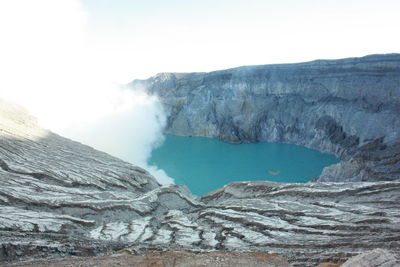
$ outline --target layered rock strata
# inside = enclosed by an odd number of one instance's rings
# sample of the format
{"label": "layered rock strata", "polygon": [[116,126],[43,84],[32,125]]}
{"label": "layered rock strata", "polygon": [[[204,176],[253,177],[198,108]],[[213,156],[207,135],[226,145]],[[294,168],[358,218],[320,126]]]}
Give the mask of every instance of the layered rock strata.
{"label": "layered rock strata", "polygon": [[233,183],[200,198],[194,197],[185,187],[177,185],[159,186],[155,179],[142,169],[81,144],[62,137],[38,127],[34,119],[19,108],[0,102],[0,262],[10,262],[35,257],[79,255],[84,256],[115,252],[124,248],[138,254],[148,251],[161,250],[217,250],[264,251],[278,254],[288,259],[290,263],[300,266],[312,266],[320,262],[343,262],[352,255],[375,248],[400,250],[400,181],[372,183],[336,183],[284,184],[265,182],[249,182]]}
{"label": "layered rock strata", "polygon": [[[72,257],[65,259],[45,259],[28,261],[14,264],[11,266],[22,267],[40,266],[45,267],[68,267],[95,266],[99,267],[120,266],[157,266],[192,267],[204,266],[211,267],[239,267],[244,266],[261,267],[293,267],[286,260],[274,254],[263,252],[231,252],[217,251],[213,252],[195,251],[174,251],[148,252],[142,255],[133,255],[127,250],[121,250],[115,255],[109,255],[93,257]],[[351,258],[344,263],[322,262],[315,267],[359,267],[363,266],[368,267],[372,266],[389,267],[396,267],[400,265],[400,255],[383,249],[377,249],[357,255]]]}
{"label": "layered rock strata", "polygon": [[398,253],[396,254],[390,252],[382,249],[375,249],[375,250],[367,252],[361,254],[351,258],[342,265],[342,267],[369,266],[391,267],[395,267],[400,266],[400,256]]}
{"label": "layered rock strata", "polygon": [[142,255],[134,255],[124,254],[109,256],[88,257],[61,259],[52,259],[31,261],[13,265],[17,267],[39,266],[44,267],[77,267],[85,266],[108,267],[112,266],[149,267],[157,266],[168,267],[238,267],[246,266],[257,267],[293,267],[286,260],[276,255],[262,252],[206,252],[174,251],[167,251],[163,252],[149,252]]}
{"label": "layered rock strata", "polygon": [[[258,142],[263,141],[293,143],[335,154],[347,161],[324,172],[318,181],[367,181],[394,180],[400,178],[399,144],[400,136],[400,54],[387,54],[337,60],[320,60],[303,63],[254,66],[248,66],[206,73],[161,73],[146,80],[135,80],[129,86],[138,89],[144,89],[151,93],[158,95],[168,115],[167,133],[188,136],[208,136],[231,142]],[[371,158],[362,153],[367,150],[375,155]]]}

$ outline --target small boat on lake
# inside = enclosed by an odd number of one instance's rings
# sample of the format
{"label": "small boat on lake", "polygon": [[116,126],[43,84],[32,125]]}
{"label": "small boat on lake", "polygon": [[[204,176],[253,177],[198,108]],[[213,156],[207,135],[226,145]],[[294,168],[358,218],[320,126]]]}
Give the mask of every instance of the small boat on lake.
{"label": "small boat on lake", "polygon": [[268,170],[268,173],[275,176],[276,175],[280,174],[281,171],[279,170]]}

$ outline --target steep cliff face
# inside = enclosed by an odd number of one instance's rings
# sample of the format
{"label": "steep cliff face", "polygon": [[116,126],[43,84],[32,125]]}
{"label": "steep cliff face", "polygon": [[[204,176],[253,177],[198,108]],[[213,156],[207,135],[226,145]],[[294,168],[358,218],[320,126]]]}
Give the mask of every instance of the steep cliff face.
{"label": "steep cliff face", "polygon": [[89,256],[107,252],[112,253],[126,247],[137,253],[152,250],[235,250],[276,252],[297,266],[313,266],[320,261],[344,261],[352,255],[375,248],[398,249],[400,245],[400,182],[358,183],[347,183],[283,184],[264,182],[246,182],[230,184],[201,198],[194,197],[185,187],[177,185],[161,186],[144,170],[84,145],[67,139],[38,127],[34,119],[18,107],[0,101],[0,263],[36,257],[79,255]]}
{"label": "steep cliff face", "polygon": [[[283,142],[298,144],[335,154],[347,160],[356,154],[363,147],[368,147],[370,143],[380,142],[381,146],[376,146],[373,151],[379,151],[400,142],[400,54],[387,54],[337,60],[320,60],[304,63],[255,66],[249,66],[207,73],[161,73],[147,80],[135,80],[129,85],[135,88],[143,88],[159,96],[169,116],[166,132],[171,134],[215,137],[228,142],[256,142],[260,141]],[[355,171],[351,177],[336,177],[333,170],[321,176],[326,180],[360,181],[365,180],[390,180],[400,178],[400,165],[398,161],[390,164],[389,168],[380,167],[380,171],[374,171],[375,162],[358,156],[361,165],[367,165],[373,169],[363,169],[368,175]],[[395,150],[393,156],[399,158]],[[384,175],[376,174],[383,171]]]}

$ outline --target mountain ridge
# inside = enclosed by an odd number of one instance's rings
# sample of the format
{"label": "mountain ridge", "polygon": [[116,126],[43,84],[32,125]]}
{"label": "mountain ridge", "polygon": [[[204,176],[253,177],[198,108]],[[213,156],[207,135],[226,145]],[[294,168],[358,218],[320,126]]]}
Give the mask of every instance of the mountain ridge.
{"label": "mountain ridge", "polygon": [[352,256],[376,248],[395,250],[400,246],[399,195],[400,181],[369,183],[325,183],[293,184],[265,182],[242,182],[229,184],[200,198],[195,197],[184,185],[161,185],[145,170],[87,146],[52,133],[38,126],[34,118],[24,111],[1,101],[0,113],[0,264],[6,264],[24,260],[50,257],[91,256],[116,253],[122,249],[138,254],[155,251],[265,251],[283,256],[294,266],[314,266],[320,262],[343,262]]}
{"label": "mountain ridge", "polygon": [[[175,74],[179,75],[192,74],[198,74],[215,73],[234,70],[239,69],[253,68],[254,67],[258,68],[271,67],[278,67],[293,66],[304,65],[304,66],[313,64],[318,63],[328,64],[329,63],[337,63],[341,62],[362,60],[369,59],[374,59],[371,61],[380,61],[385,58],[385,59],[389,57],[389,61],[397,61],[397,59],[390,60],[390,58],[395,57],[400,57],[400,53],[388,53],[384,54],[371,54],[359,57],[354,57],[331,59],[317,59],[308,61],[300,62],[275,63],[267,64],[242,65],[237,67],[233,67],[225,69],[221,69],[209,71],[193,72],[161,72],[157,73],[149,78],[156,76],[160,76],[166,74]],[[135,79],[130,83],[134,83],[136,81],[144,81],[148,79]]]}
{"label": "mountain ridge", "polygon": [[[303,110],[312,122],[309,134],[303,138],[310,145],[325,149],[348,156],[348,160],[330,170],[331,179],[344,177],[347,182],[325,182],[298,184],[263,182],[242,182],[229,184],[200,198],[194,196],[184,185],[160,185],[147,171],[80,143],[62,137],[38,126],[35,119],[19,107],[0,101],[0,263],[5,264],[33,258],[79,256],[91,256],[103,254],[114,254],[122,249],[138,254],[154,251],[176,250],[181,251],[265,251],[279,254],[295,266],[313,266],[322,262],[343,262],[353,255],[379,248],[393,251],[398,254],[400,243],[400,202],[398,172],[399,148],[375,133],[396,129],[398,120],[384,129],[372,129],[367,134],[377,138],[358,144],[354,151],[343,150],[356,142],[336,113],[328,114],[329,108],[333,109],[339,105],[349,107],[335,97],[327,99],[321,107],[327,109],[324,116],[312,117],[319,109],[306,109],[313,106],[312,97],[291,95],[286,99],[278,94],[269,99],[263,97],[263,86],[257,88],[240,85],[234,89],[252,90],[256,97],[247,102],[230,102],[233,96],[247,96],[233,93],[229,77],[212,77],[204,83],[195,77],[194,81],[180,80],[178,90],[166,90],[170,87],[153,87],[161,94],[160,98],[174,114],[182,113],[180,118],[170,117],[169,130],[192,130],[199,126],[193,123],[179,129],[179,121],[184,126],[187,107],[194,104],[193,113],[212,122],[215,114],[198,112],[207,99],[219,100],[214,111],[228,111],[224,126],[217,128],[226,139],[233,141],[240,136],[252,142],[252,132],[245,133],[246,127],[234,129],[235,121],[228,118],[236,108],[247,116],[236,118],[236,122],[252,122],[252,114],[267,103],[278,108],[266,117],[274,119],[267,126],[277,130],[277,135],[268,135],[268,127],[264,137],[279,138],[279,120],[289,122]],[[364,116],[377,113],[382,125],[392,117],[398,119],[396,107],[380,108],[373,102],[355,102],[357,109],[346,109],[341,111],[358,111]],[[204,88],[193,87],[193,82],[209,86],[216,82],[224,85],[204,94]],[[361,174],[371,180],[377,178],[377,182],[349,182],[348,178]],[[393,77],[381,71],[383,79],[382,88],[393,83]],[[301,140],[298,133],[305,133],[299,123],[292,133],[293,141]],[[285,93],[285,85],[272,89]],[[394,91],[392,97],[395,104],[398,91]],[[259,107],[251,101],[261,99]],[[168,78],[164,84],[174,84]],[[224,122],[219,116],[214,122]],[[289,111],[287,103],[295,108]],[[389,175],[385,182],[380,178]],[[259,120],[260,125],[266,121]]]}
{"label": "mountain ridge", "polygon": [[[176,135],[213,137],[224,141],[236,143],[245,142],[281,142],[302,145],[336,155],[346,161],[337,165],[335,171],[331,168],[326,170],[317,181],[366,181],[391,180],[400,178],[400,163],[397,161],[385,170],[382,159],[371,160],[359,155],[367,148],[376,154],[388,147],[396,147],[400,140],[400,54],[386,54],[336,60],[319,60],[302,63],[247,66],[205,73],[169,73],[159,74],[146,80],[135,80],[128,85],[133,89],[140,88],[159,97],[167,113],[166,133]],[[398,153],[393,149],[389,149],[392,153],[392,158],[398,158]],[[352,163],[356,163],[357,167],[349,168]]]}

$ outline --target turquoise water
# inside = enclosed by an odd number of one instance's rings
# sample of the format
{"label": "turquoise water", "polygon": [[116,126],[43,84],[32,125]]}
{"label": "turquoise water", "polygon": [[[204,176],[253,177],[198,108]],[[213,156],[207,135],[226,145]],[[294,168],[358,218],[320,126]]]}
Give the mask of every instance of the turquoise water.
{"label": "turquoise water", "polygon": [[238,181],[274,181],[278,182],[303,183],[320,174],[324,167],[339,162],[339,159],[332,155],[322,153],[315,150],[296,145],[264,142],[255,144],[229,144],[215,139],[200,137],[186,137],[167,135],[165,141],[162,146],[154,150],[149,161],[149,165],[155,165],[164,170],[170,177],[174,178],[176,184],[184,184],[195,194],[199,196],[221,187],[229,182]]}

